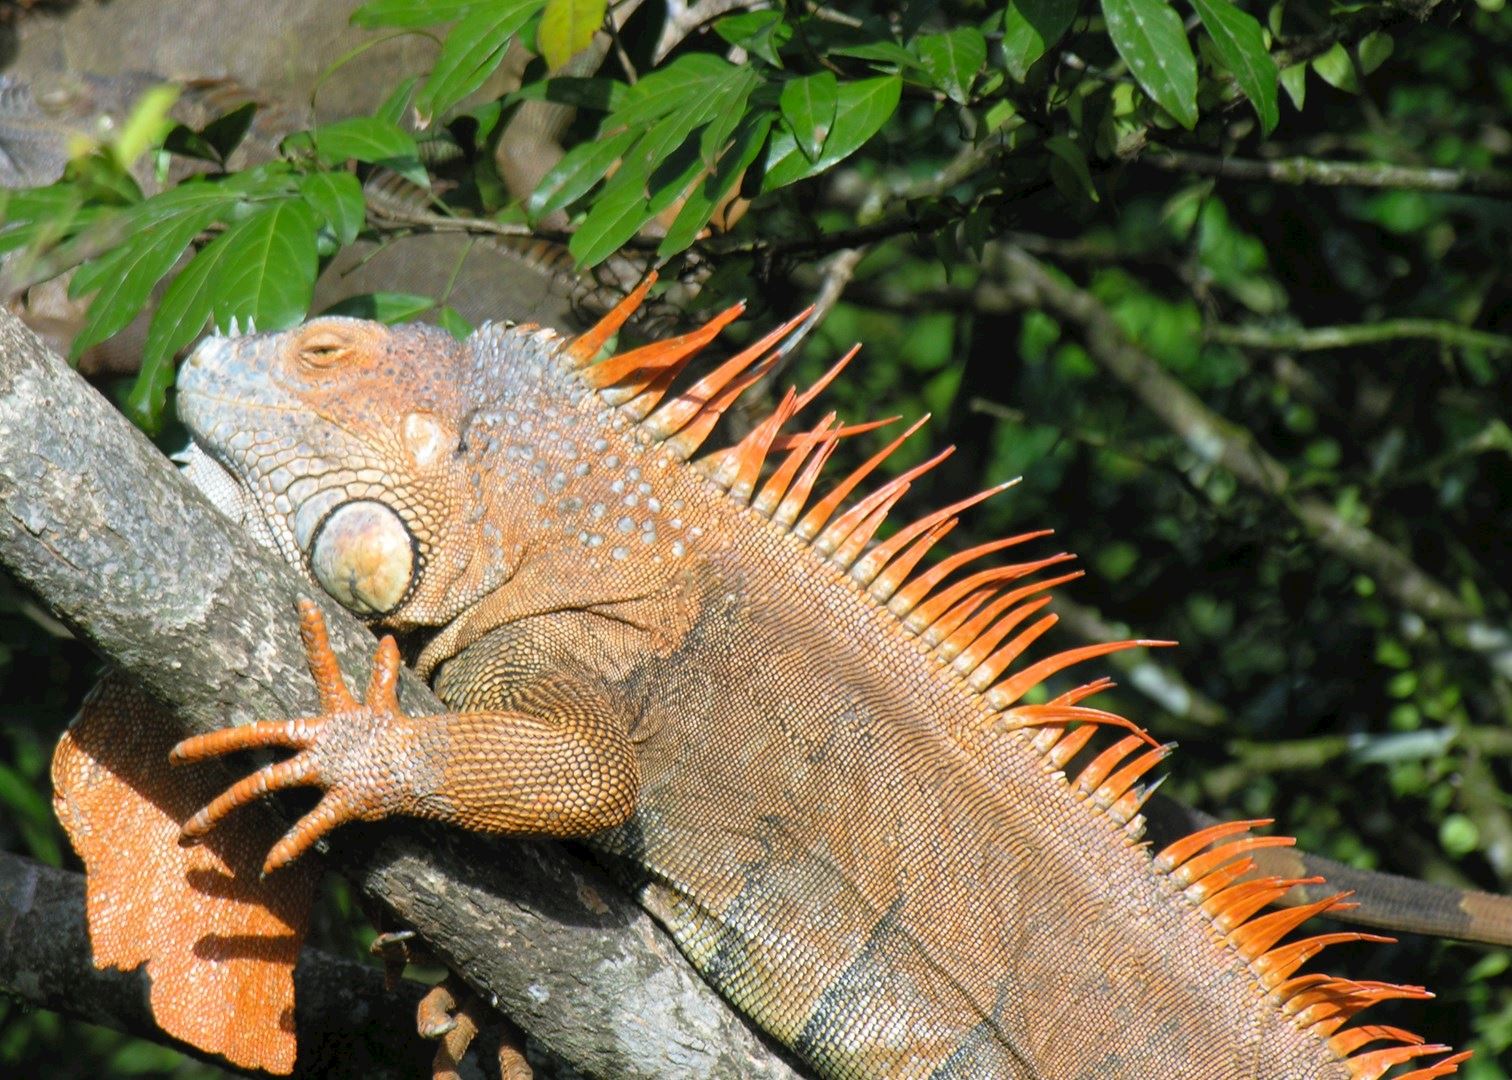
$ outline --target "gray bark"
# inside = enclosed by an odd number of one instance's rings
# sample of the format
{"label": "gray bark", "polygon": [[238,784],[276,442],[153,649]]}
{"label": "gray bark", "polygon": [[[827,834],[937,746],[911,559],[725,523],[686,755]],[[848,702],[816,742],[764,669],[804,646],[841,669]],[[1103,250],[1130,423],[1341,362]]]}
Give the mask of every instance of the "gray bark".
{"label": "gray bark", "polygon": [[[313,591],[295,572],[241,534],[188,485],[151,444],[11,315],[0,312],[0,562],[73,630],[181,714],[187,734],[233,722],[309,714],[317,705],[296,632],[295,600]],[[792,1069],[690,969],[668,937],[606,876],[550,843],[496,843],[397,823],[342,830],[334,846],[336,861],[359,887],[419,933],[435,953],[556,1055],[589,1075],[621,1077],[793,1077]],[[372,635],[334,602],[320,595],[333,643],[351,685],[364,686],[374,645]],[[443,711],[439,701],[406,671],[400,699],[412,714]]]}

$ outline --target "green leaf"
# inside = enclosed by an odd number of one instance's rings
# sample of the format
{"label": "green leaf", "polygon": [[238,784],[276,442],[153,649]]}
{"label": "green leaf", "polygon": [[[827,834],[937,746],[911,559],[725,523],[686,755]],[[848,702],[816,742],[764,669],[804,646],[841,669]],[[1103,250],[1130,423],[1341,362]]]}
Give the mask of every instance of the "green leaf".
{"label": "green leaf", "polygon": [[330,228],[339,243],[344,246],[352,242],[365,223],[365,204],[361,186],[355,176],[344,172],[317,172],[305,176],[299,183],[299,192]]}
{"label": "green leaf", "polygon": [[542,0],[492,0],[463,16],[449,31],[429,77],[416,98],[415,107],[425,124],[479,88],[498,67],[513,35],[542,7]]}
{"label": "green leaf", "polygon": [[479,5],[479,0],[375,0],[356,9],[350,19],[351,24],[361,28],[392,27],[415,28],[447,22],[460,17]]}
{"label": "green leaf", "polygon": [[643,128],[676,110],[698,106],[719,90],[731,74],[740,70],[721,58],[707,53],[694,53],[679,57],[662,68],[647,75],[629,89],[622,106],[614,111],[610,119],[614,127]]}
{"label": "green leaf", "polygon": [[437,321],[441,327],[449,332],[459,341],[466,340],[473,332],[473,326],[450,305],[440,308],[437,314]]}
{"label": "green leaf", "polygon": [[86,349],[111,336],[127,325],[145,305],[154,286],[171,269],[198,234],[218,217],[219,207],[203,207],[197,211],[172,217],[134,234],[128,242],[80,271],[74,278],[80,293],[98,290],[88,309],[85,325],[73,342],[70,351],[72,358],[81,355]]}
{"label": "green leaf", "polygon": [[341,165],[350,159],[385,166],[420,186],[429,188],[429,178],[419,159],[418,147],[413,136],[401,129],[393,122],[375,117],[357,117],[321,126],[311,132],[318,158],[326,165]]}
{"label": "green leaf", "polygon": [[580,266],[594,266],[612,254],[638,232],[656,213],[648,207],[643,187],[639,184],[624,184],[615,189],[606,188],[569,241],[569,250]]}
{"label": "green leaf", "polygon": [[636,138],[636,133],[627,131],[608,138],[587,141],[574,147],[545,175],[527,200],[526,209],[532,220],[537,219],[569,205],[585,194],[605,176]]}
{"label": "green leaf", "polygon": [[1354,61],[1342,43],[1335,43],[1330,49],[1312,60],[1313,68],[1324,81],[1335,88],[1348,93],[1359,93],[1361,88],[1355,68]]}
{"label": "green leaf", "polygon": [[413,99],[416,88],[420,80],[420,76],[412,76],[401,81],[379,106],[374,115],[379,118],[397,126],[402,120]]}
{"label": "green leaf", "polygon": [[1299,111],[1303,110],[1305,99],[1307,66],[1305,62],[1292,65],[1281,70],[1279,74],[1279,80],[1282,86],[1286,91],[1295,109]]}
{"label": "green leaf", "polygon": [[126,412],[138,426],[149,432],[155,432],[160,426],[166,391],[173,374],[172,358],[200,333],[211,314],[217,294],[214,288],[219,279],[218,272],[227,252],[224,241],[241,226],[236,225],[202,250],[168,287],[151,321],[143,350],[140,370],[126,401]]}
{"label": "green leaf", "polygon": [[230,157],[245,136],[251,125],[258,107],[255,102],[248,102],[212,120],[199,130],[200,137],[213,148],[223,161]]}
{"label": "green leaf", "polygon": [[1111,40],[1145,92],[1185,128],[1192,129],[1197,121],[1196,89],[1197,85],[1196,63],[1180,17],[1165,0],[1099,0]]}
{"label": "green leaf", "polygon": [[1006,10],[1002,44],[1006,67],[1016,81],[1023,82],[1031,66],[1067,32],[1076,17],[1078,0],[1009,0]]}
{"label": "green leaf", "polygon": [[771,137],[762,185],[762,192],[770,191],[824,171],[849,156],[876,134],[896,110],[901,95],[901,77],[893,75],[841,84],[838,91],[834,126],[818,160],[810,162],[799,149],[792,133],[779,127]]}
{"label": "green leaf", "polygon": [[589,45],[598,29],[603,25],[607,6],[606,0],[547,0],[537,32],[537,48],[552,72],[560,69],[575,55]]}
{"label": "green leaf", "polygon": [[1264,33],[1258,21],[1226,0],[1191,0],[1223,64],[1230,72],[1255,109],[1265,134],[1272,132],[1279,122],[1278,71],[1266,48]]}
{"label": "green leaf", "polygon": [[891,40],[877,39],[857,43],[839,45],[829,50],[835,55],[867,60],[886,65],[895,65],[897,70],[907,69],[917,71],[925,70],[922,62],[902,46]]}
{"label": "green leaf", "polygon": [[658,249],[658,256],[665,258],[688,247],[708,223],[721,202],[736,186],[744,173],[755,160],[765,142],[774,120],[770,112],[744,117],[736,133],[730,151],[724,154],[715,170],[701,182],[694,186]]}
{"label": "green leaf", "polygon": [[347,297],[327,308],[322,314],[347,316],[374,320],[388,324],[409,320],[435,306],[435,301],[429,296],[391,292],[371,292]]}
{"label": "green leaf", "polygon": [[286,200],[267,207],[237,224],[222,237],[230,250],[222,266],[218,288],[226,307],[217,306],[217,312],[253,319],[262,331],[279,330],[296,324],[308,311],[317,267],[315,237],[318,224],[311,209],[301,200]]}
{"label": "green leaf", "polygon": [[987,47],[985,38],[975,27],[963,26],[945,33],[926,35],[917,39],[915,46],[920,61],[930,77],[933,85],[944,92],[949,99],[963,105],[968,99],[971,86],[986,63]]}
{"label": "green leaf", "polygon": [[728,43],[744,49],[752,55],[775,67],[783,67],[779,51],[791,38],[793,29],[785,20],[781,11],[757,11],[729,16],[715,22],[715,31]]}
{"label": "green leaf", "polygon": [[838,83],[833,73],[827,72],[788,80],[781,91],[780,106],[783,119],[804,155],[812,162],[818,160],[835,121],[838,97]]}
{"label": "green leaf", "polygon": [[1369,75],[1379,68],[1394,52],[1394,41],[1391,35],[1383,31],[1375,31],[1362,38],[1356,48],[1362,74]]}
{"label": "green leaf", "polygon": [[1056,135],[1045,139],[1045,148],[1055,156],[1051,164],[1052,178],[1067,196],[1074,201],[1079,197],[1084,197],[1095,203],[1100,202],[1100,198],[1089,170],[1086,158],[1080,147],[1068,136]]}

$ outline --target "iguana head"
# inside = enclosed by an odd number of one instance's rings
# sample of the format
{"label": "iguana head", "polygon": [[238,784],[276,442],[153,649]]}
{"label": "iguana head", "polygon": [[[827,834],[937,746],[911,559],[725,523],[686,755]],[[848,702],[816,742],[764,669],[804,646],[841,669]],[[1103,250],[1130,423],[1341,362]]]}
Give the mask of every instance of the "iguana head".
{"label": "iguana head", "polygon": [[431,624],[448,618],[505,568],[462,565],[456,553],[480,551],[479,542],[464,543],[461,533],[478,528],[480,494],[464,453],[471,364],[469,346],[438,329],[417,324],[394,327],[351,318],[321,318],[287,332],[215,335],[202,342],[182,367],[178,384],[178,409],[198,448],[225,471],[218,479],[197,454],[190,470],[212,478],[212,498],[224,509],[236,510],[252,531],[354,612],[397,625]]}

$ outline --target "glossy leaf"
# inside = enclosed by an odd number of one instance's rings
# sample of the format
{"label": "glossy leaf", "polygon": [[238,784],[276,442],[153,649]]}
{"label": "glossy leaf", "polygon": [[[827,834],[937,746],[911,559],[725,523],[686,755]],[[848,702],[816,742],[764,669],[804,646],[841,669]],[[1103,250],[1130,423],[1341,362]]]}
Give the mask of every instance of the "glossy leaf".
{"label": "glossy leaf", "polygon": [[1228,0],[1191,0],[1223,64],[1230,72],[1255,109],[1265,134],[1272,132],[1279,122],[1278,69],[1267,51],[1263,31],[1258,21]]}
{"label": "glossy leaf", "polygon": [[1179,14],[1164,0],[1100,0],[1109,35],[1116,49],[1146,93],[1184,127],[1192,129],[1197,121],[1196,91],[1197,83],[1196,63]]}
{"label": "glossy leaf", "polygon": [[715,93],[739,69],[719,57],[704,53],[694,53],[677,58],[664,67],[645,76],[629,90],[622,105],[611,115],[615,127],[643,128],[678,109],[697,107]]}
{"label": "glossy leaf", "polygon": [[658,257],[667,257],[687,248],[710,221],[723,200],[737,187],[745,171],[752,165],[765,142],[774,120],[770,113],[745,117],[735,134],[733,144],[713,172],[693,187],[658,249]]}
{"label": "glossy leaf", "polygon": [[761,190],[770,191],[824,171],[852,154],[871,138],[893,114],[897,107],[901,92],[901,79],[895,75],[844,83],[839,87],[834,127],[818,160],[811,161],[802,154],[791,132],[780,127],[772,134]]}
{"label": "glossy leaf", "polygon": [[934,86],[945,93],[949,99],[959,104],[965,104],[969,97],[971,86],[986,62],[987,50],[985,38],[975,27],[963,26],[945,33],[926,35],[917,39],[915,46],[920,62],[928,73]]}
{"label": "glossy leaf", "polygon": [[358,117],[321,126],[311,133],[318,157],[326,165],[339,165],[351,160],[383,165],[392,169],[418,185],[429,187],[429,177],[419,160],[419,150],[413,136],[401,129],[393,122],[375,117]]}
{"label": "glossy leaf", "polygon": [[[1045,146],[1054,156],[1052,167],[1053,179],[1059,181],[1063,179],[1068,182],[1057,185],[1064,189],[1069,188],[1068,197],[1083,197],[1095,203],[1101,200],[1092,178],[1085,155],[1079,146],[1067,136],[1056,135],[1045,139]],[[1065,171],[1060,175],[1057,165]]]}
{"label": "glossy leaf", "polygon": [[1006,9],[1002,45],[1006,67],[1016,81],[1023,82],[1031,66],[1069,30],[1077,14],[1077,0],[1010,0]]}
{"label": "glossy leaf", "polygon": [[423,123],[427,123],[481,87],[502,61],[504,52],[514,35],[542,6],[543,0],[492,0],[478,6],[460,18],[447,34],[430,75],[416,97],[415,107]]}
{"label": "glossy leaf", "polygon": [[779,51],[791,38],[793,31],[781,11],[757,11],[727,16],[715,22],[715,30],[724,40],[775,67],[783,67]]}
{"label": "glossy leaf", "polygon": [[579,265],[592,267],[615,252],[636,234],[656,213],[648,207],[644,190],[640,185],[624,184],[616,189],[607,188],[569,241],[569,250]]}
{"label": "glossy leaf", "polygon": [[788,80],[783,86],[780,98],[780,108],[785,124],[796,140],[799,148],[810,161],[817,161],[834,124],[838,98],[838,82],[833,74],[826,71],[814,75]]}
{"label": "glossy leaf", "polygon": [[635,132],[622,132],[615,136],[583,142],[569,151],[542,179],[527,201],[526,208],[532,219],[537,219],[569,205],[585,194],[606,175],[636,138]]}
{"label": "glossy leaf", "polygon": [[305,176],[299,183],[300,193],[330,228],[340,244],[344,246],[352,242],[365,223],[365,205],[361,185],[354,175],[344,172],[317,172]]}
{"label": "glossy leaf", "polygon": [[552,72],[559,70],[575,55],[587,47],[605,20],[606,0],[546,0],[537,34],[537,47]]}
{"label": "glossy leaf", "polygon": [[308,311],[316,270],[315,232],[319,225],[313,212],[304,202],[290,199],[274,204],[239,222],[222,237],[229,250],[221,266],[218,290],[226,302],[224,310],[243,319],[253,318],[261,331],[284,329],[298,322]]}
{"label": "glossy leaf", "polygon": [[198,234],[218,217],[219,207],[209,206],[160,221],[134,235],[128,242],[97,261],[82,274],[83,282],[77,286],[80,292],[96,291],[87,313],[85,324],[72,343],[71,355],[75,357],[124,328],[144,308],[154,286],[169,272]]}

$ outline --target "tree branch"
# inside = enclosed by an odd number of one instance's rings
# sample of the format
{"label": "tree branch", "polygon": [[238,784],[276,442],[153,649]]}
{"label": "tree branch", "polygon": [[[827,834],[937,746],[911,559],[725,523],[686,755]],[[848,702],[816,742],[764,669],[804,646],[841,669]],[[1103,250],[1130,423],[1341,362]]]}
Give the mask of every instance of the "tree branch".
{"label": "tree branch", "polygon": [[[158,1028],[149,1011],[145,973],[98,969],[92,964],[84,912],[84,876],[55,869],[14,854],[0,852],[0,989],[32,1006],[55,1010],[211,1060],[195,1048],[179,1042]],[[384,991],[382,974],[375,968],[307,949],[302,955],[296,976],[299,1057],[292,1078],[400,1080],[423,1074],[434,1053],[434,1045],[419,1037],[414,1027],[414,1010],[424,988],[415,982],[403,982],[392,994]]]}
{"label": "tree branch", "polygon": [[1212,325],[1205,329],[1206,340],[1250,348],[1307,352],[1348,348],[1400,339],[1419,339],[1436,341],[1446,345],[1477,348],[1496,353],[1512,353],[1512,337],[1478,330],[1443,320],[1404,318],[1368,324],[1273,329],[1264,327]]}
{"label": "tree branch", "polygon": [[1442,192],[1456,192],[1503,197],[1512,196],[1512,174],[1496,171],[1423,167],[1385,163],[1339,161],[1302,157],[1262,160],[1227,157],[1163,147],[1152,147],[1137,159],[1141,163],[1164,170],[1234,179],[1264,181],[1296,185],[1351,186]]}
{"label": "tree branch", "polygon": [[[186,734],[252,718],[307,715],[317,703],[297,639],[294,601],[313,591],[297,574],[216,513],[139,433],[8,313],[0,313],[0,560],[61,619],[182,715]],[[385,824],[375,845],[356,828],[337,839],[336,860],[363,890],[420,933],[438,955],[554,1053],[589,1074],[623,1077],[792,1077],[796,1074],[689,968],[670,940],[605,876],[547,843],[492,843],[444,830],[424,833],[398,822]],[[334,647],[350,680],[369,669],[374,641],[352,616],[321,595]],[[433,694],[406,671],[400,697],[411,714],[442,711]]]}

